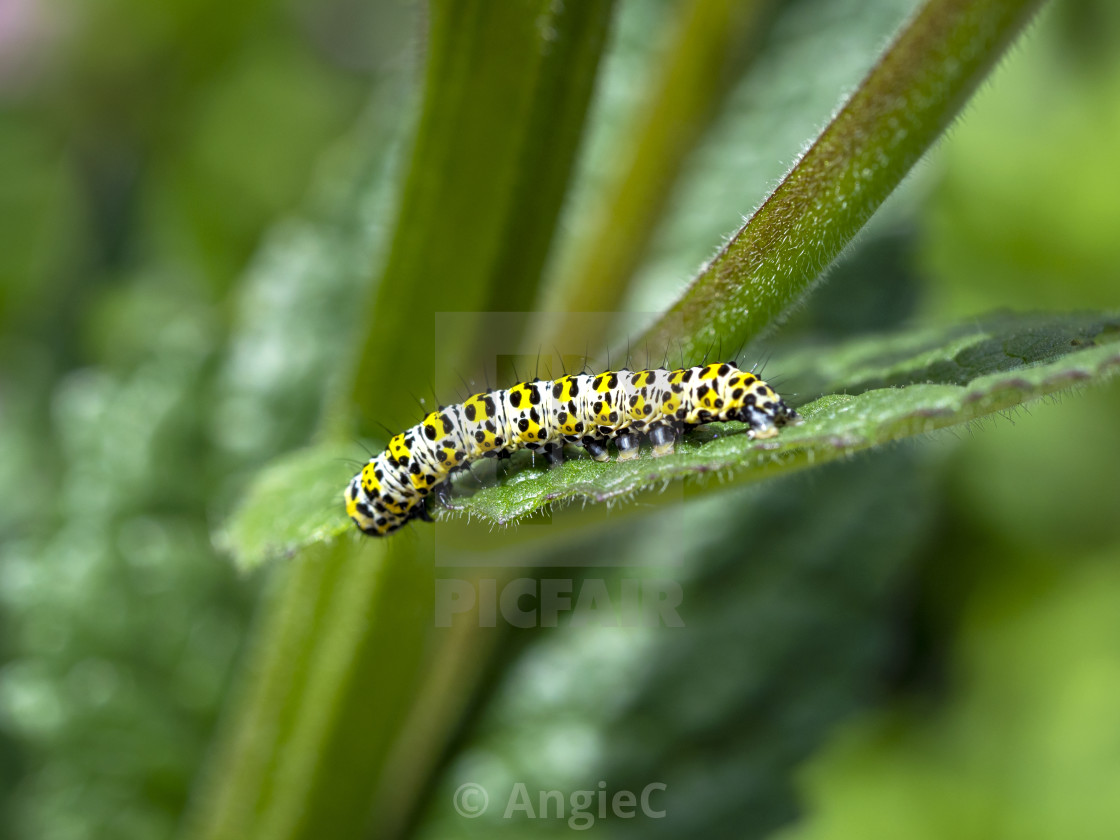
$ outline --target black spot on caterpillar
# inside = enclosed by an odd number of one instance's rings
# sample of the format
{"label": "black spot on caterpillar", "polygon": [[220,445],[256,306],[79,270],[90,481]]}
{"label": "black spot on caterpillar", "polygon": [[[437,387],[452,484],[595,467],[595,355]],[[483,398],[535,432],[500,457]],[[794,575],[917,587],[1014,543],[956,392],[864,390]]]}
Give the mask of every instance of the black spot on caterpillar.
{"label": "black spot on caterpillar", "polygon": [[654,458],[673,452],[677,437],[689,428],[709,422],[735,420],[747,423],[750,438],[767,438],[776,435],[780,427],[801,419],[761,378],[729,363],[673,370],[660,369],[567,375],[557,380],[538,380],[471,396],[464,403],[440,409],[390,441],[387,449],[372,458],[351,481],[345,492],[347,513],[361,531],[372,536],[386,536],[415,518],[427,518],[426,498],[434,487],[448,480],[455,472],[484,457],[506,457],[520,449],[544,452],[552,460],[558,459],[565,443],[583,446],[597,461],[609,460],[605,445],[613,440],[618,445],[620,461],[639,457],[638,435],[649,435]]}

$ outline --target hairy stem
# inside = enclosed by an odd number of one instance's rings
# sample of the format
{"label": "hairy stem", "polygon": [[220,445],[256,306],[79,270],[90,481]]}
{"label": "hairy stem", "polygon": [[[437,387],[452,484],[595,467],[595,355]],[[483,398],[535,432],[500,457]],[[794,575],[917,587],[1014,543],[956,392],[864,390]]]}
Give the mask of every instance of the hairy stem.
{"label": "hairy stem", "polygon": [[685,358],[697,358],[718,344],[731,349],[759,336],[814,282],[866,222],[958,112],[965,101],[1042,0],[929,0],[914,15],[848,101],[773,193],[700,274],[677,303],[653,325],[641,341],[648,347],[680,346]]}

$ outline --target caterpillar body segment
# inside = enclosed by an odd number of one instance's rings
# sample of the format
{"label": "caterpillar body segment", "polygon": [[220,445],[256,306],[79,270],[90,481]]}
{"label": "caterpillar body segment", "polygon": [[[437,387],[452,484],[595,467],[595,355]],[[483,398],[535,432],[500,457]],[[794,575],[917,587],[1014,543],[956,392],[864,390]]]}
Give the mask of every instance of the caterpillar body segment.
{"label": "caterpillar body segment", "polygon": [[564,443],[581,446],[597,461],[609,460],[608,444],[615,443],[620,461],[639,457],[642,436],[648,437],[654,457],[672,453],[678,435],[693,427],[715,421],[738,420],[748,424],[748,437],[772,438],[783,425],[800,421],[799,416],[759,377],[729,362],[673,370],[609,371],[598,374],[572,374],[556,380],[538,380],[473,395],[461,404],[444,407],[428,415],[418,424],[392,438],[385,450],[371,459],[351,481],[345,492],[347,513],[361,531],[372,536],[386,536],[415,518],[427,518],[427,496],[440,488],[457,471],[484,457],[508,457],[520,448],[543,453],[552,461],[560,460]]}

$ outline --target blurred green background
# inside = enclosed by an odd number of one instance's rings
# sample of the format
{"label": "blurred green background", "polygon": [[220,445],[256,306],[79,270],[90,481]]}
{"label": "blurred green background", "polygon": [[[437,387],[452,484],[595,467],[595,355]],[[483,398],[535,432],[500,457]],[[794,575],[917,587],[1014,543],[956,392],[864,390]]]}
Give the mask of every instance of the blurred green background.
{"label": "blurred green background", "polygon": [[[0,30],[0,835],[21,838],[160,838],[174,835],[201,766],[268,573],[239,577],[211,539],[260,465],[310,440],[344,356],[351,309],[391,217],[398,138],[409,122],[423,50],[423,9],[404,0],[248,2],[103,0],[84,4],[1,0]],[[609,778],[612,791],[663,780],[672,792],[666,820],[596,824],[604,835],[850,837],[1113,837],[1120,833],[1120,522],[1119,389],[1115,383],[918,443],[683,506],[678,520],[613,531],[603,549],[685,579],[689,594],[685,630],[562,629],[519,636],[446,758],[411,832],[423,837],[563,834],[564,822],[464,821],[450,807],[451,792],[465,779],[507,789],[510,779],[568,791]],[[1120,259],[1120,8],[1111,0],[1056,0],[994,73],[947,136],[881,211],[826,284],[780,333],[781,344],[972,316],[994,309],[1117,308]],[[914,5],[904,0],[802,0],[778,5],[757,60],[734,85],[686,163],[627,301],[628,312],[657,312],[775,182]],[[625,0],[617,11],[556,253],[575,247],[625,135],[628,110],[656,65],[674,2]]]}

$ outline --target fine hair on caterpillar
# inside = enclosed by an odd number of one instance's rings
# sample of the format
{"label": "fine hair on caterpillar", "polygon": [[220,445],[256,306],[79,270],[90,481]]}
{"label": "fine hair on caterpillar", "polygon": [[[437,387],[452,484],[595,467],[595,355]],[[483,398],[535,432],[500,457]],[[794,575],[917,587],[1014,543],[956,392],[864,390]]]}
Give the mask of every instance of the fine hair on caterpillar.
{"label": "fine hair on caterpillar", "polygon": [[386,449],[372,457],[352,479],[345,490],[346,512],[362,532],[375,537],[393,533],[414,518],[429,519],[427,496],[443,497],[449,492],[451,476],[482,458],[507,457],[522,449],[543,454],[551,462],[561,462],[565,443],[582,447],[597,461],[609,460],[608,444],[614,444],[620,461],[639,458],[642,438],[649,438],[653,458],[673,453],[677,438],[691,428],[715,421],[742,421],[750,438],[773,438],[781,427],[801,419],[760,376],[729,362],[674,369],[659,368],[566,374],[558,379],[537,379],[475,394],[458,404],[438,408],[413,427],[392,437]]}

